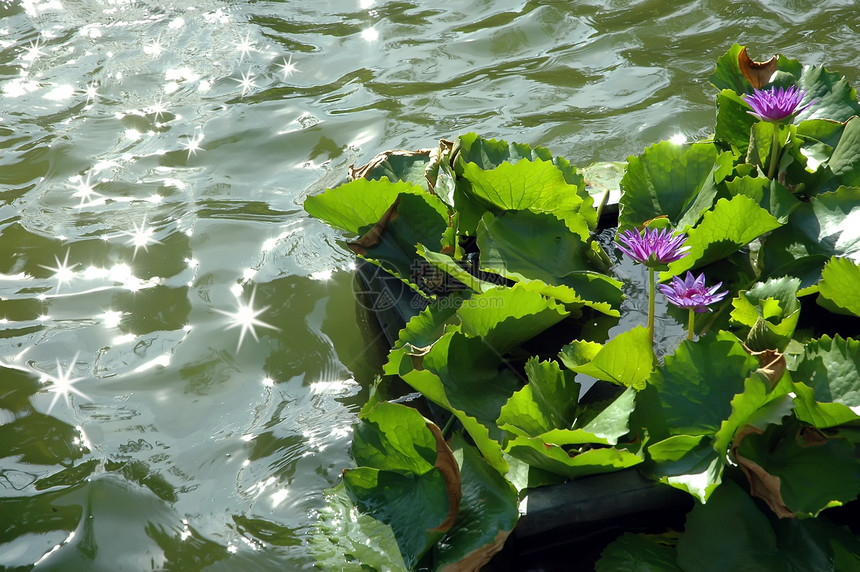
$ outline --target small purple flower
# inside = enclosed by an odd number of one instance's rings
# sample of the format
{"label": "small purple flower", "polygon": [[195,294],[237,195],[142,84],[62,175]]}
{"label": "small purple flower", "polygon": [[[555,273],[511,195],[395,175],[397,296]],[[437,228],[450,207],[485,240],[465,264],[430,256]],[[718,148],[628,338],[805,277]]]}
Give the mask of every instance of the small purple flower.
{"label": "small purple flower", "polygon": [[717,292],[722,283],[721,281],[711,288],[706,288],[704,273],[695,278],[692,273],[688,271],[684,280],[676,276],[672,278],[671,284],[661,284],[657,286],[670,302],[680,308],[693,310],[699,314],[708,311],[708,306],[722,300],[729,291]]}
{"label": "small purple flower", "polygon": [[687,235],[681,234],[673,236],[671,231],[665,228],[661,230],[647,228],[641,233],[631,230],[625,231],[617,236],[619,250],[629,256],[635,261],[641,263],[650,268],[661,266],[680,259],[687,254],[688,247],[683,246]]}
{"label": "small purple flower", "polygon": [[798,90],[794,85],[787,89],[772,87],[767,90],[760,90],[756,89],[752,95],[745,94],[741,96],[750,106],[753,110],[746,112],[764,121],[778,122],[796,115],[815,103],[815,99],[802,107],[798,107],[806,94],[805,90]]}

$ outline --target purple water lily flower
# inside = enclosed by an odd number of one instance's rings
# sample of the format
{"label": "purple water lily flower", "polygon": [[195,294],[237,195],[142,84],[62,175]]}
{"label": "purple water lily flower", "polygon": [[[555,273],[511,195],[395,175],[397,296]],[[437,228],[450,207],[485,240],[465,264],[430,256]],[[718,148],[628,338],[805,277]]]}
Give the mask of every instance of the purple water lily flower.
{"label": "purple water lily flower", "polygon": [[806,94],[806,90],[798,90],[794,85],[787,89],[772,87],[767,90],[760,90],[756,89],[752,95],[746,94],[741,96],[750,106],[753,111],[746,111],[763,121],[778,122],[796,115],[815,103],[815,99],[802,107],[798,107]]}
{"label": "purple water lily flower", "polygon": [[641,263],[650,268],[662,266],[679,259],[686,255],[689,247],[683,246],[686,239],[686,234],[673,235],[669,229],[646,229],[641,233],[631,230],[625,231],[617,236],[619,250],[629,256],[635,261]]}
{"label": "purple water lily flower", "polygon": [[721,281],[711,288],[706,287],[704,273],[695,278],[692,273],[688,271],[684,280],[676,276],[672,278],[671,284],[661,284],[657,286],[670,302],[679,308],[692,310],[699,314],[708,311],[708,306],[723,299],[729,291],[717,292],[722,283]]}

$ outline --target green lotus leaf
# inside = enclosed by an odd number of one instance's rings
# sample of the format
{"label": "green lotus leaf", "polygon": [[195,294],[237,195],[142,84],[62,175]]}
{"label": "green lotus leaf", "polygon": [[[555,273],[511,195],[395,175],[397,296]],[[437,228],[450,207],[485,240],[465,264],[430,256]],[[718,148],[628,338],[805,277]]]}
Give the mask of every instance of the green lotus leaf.
{"label": "green lotus leaf", "polygon": [[677,545],[677,562],[683,570],[702,572],[724,572],[728,570],[753,570],[765,572],[778,572],[833,571],[832,554],[826,535],[818,533],[805,521],[786,519],[774,522],[763,514],[751,497],[732,481],[725,481],[714,493],[707,504],[698,505],[688,514],[684,532]]}
{"label": "green lotus leaf", "polygon": [[353,432],[352,456],[358,465],[396,472],[422,474],[433,471],[437,458],[437,443],[435,437],[427,428],[427,421],[415,410],[400,405],[381,401],[363,413]]}
{"label": "green lotus leaf", "polygon": [[[608,404],[591,404],[580,407],[580,416],[572,423],[573,428],[558,428],[550,429],[538,435],[529,435],[521,429],[512,425],[502,426],[513,434],[529,437],[538,436],[545,444],[562,446],[571,445],[589,445],[593,444],[616,445],[620,439],[629,433],[629,418],[635,407],[636,392],[633,388],[629,387],[613,401]],[[520,408],[519,413],[525,413]]]}
{"label": "green lotus leaf", "polygon": [[[820,163],[829,160],[832,153],[842,136],[846,123],[827,119],[811,119],[797,124],[797,136],[805,142],[805,148],[810,149],[810,156],[813,156]],[[812,150],[817,146],[818,150]]]}
{"label": "green lotus leaf", "polygon": [[[761,173],[769,173],[771,166],[771,157],[775,132],[778,139],[778,150],[782,150],[784,159],[786,147],[796,129],[793,125],[788,125],[766,121],[757,121],[752,126],[750,133],[750,140],[746,156],[746,163],[757,166]],[[774,174],[783,171],[782,165],[778,163],[779,169],[775,169]]]}
{"label": "green lotus leaf", "polygon": [[359,510],[391,526],[401,552],[408,566],[413,567],[427,550],[437,542],[453,523],[459,509],[461,481],[455,460],[441,439],[441,432],[411,407],[377,400],[372,406],[363,408],[359,422],[355,427],[352,454],[357,463],[364,466],[343,471],[343,481],[346,491]]}
{"label": "green lotus leaf", "polygon": [[[735,175],[734,170],[738,156],[733,152],[723,152],[718,155],[710,173],[706,178],[705,183],[685,212],[677,222],[676,227],[680,229],[695,226],[699,221],[705,212],[712,208],[721,192],[720,183],[724,182],[727,177]],[[649,223],[650,228],[654,223]]]}
{"label": "green lotus leaf", "polygon": [[409,569],[403,559],[391,526],[382,522],[368,514],[358,512],[354,503],[347,493],[343,481],[335,487],[325,490],[325,504],[318,511],[318,519],[314,526],[314,531],[309,540],[309,548],[319,567],[324,570],[365,570],[405,572]]}
{"label": "green lotus leaf", "polygon": [[535,437],[554,429],[572,427],[577,415],[580,386],[573,372],[561,369],[555,361],[539,361],[535,355],[526,363],[525,370],[529,382],[513,394],[501,409],[498,423],[501,428],[517,435]]}
{"label": "green lotus leaf", "polygon": [[[667,216],[672,225],[677,225],[703,189],[708,193],[713,192],[715,164],[721,153],[714,143],[696,143],[688,145],[678,145],[669,141],[663,141],[645,149],[641,155],[628,158],[627,170],[621,181],[622,195],[620,201],[619,230],[637,227],[656,217]],[[698,218],[700,212],[711,205],[707,204],[690,215],[694,218]]]}
{"label": "green lotus leaf", "polygon": [[826,190],[831,190],[839,185],[831,181],[826,188],[823,184],[832,179],[833,175],[828,163],[843,133],[845,125],[839,122],[822,119],[813,119],[799,123],[796,127],[796,137],[789,151],[799,164],[804,166],[803,170],[793,166],[792,178],[796,178],[798,173],[802,175],[803,194],[810,196]]}
{"label": "green lotus leaf", "polygon": [[452,257],[446,254],[431,251],[421,244],[416,245],[417,254],[433,266],[446,273],[456,280],[465,285],[475,292],[483,292],[499,286],[491,282],[485,281],[473,275],[456,260]]}
{"label": "green lotus leaf", "polygon": [[611,472],[637,465],[642,461],[641,457],[626,450],[611,447],[590,449],[583,452],[567,452],[564,448],[544,442],[541,438],[515,437],[508,444],[505,450],[510,455],[525,461],[529,464],[545,470],[571,479],[594,474]]}
{"label": "green lotus leaf", "polygon": [[850,407],[838,402],[820,402],[816,400],[815,391],[804,383],[795,383],[794,388],[795,397],[794,402],[794,411],[797,418],[821,429],[829,428],[857,422],[860,416]]}
{"label": "green lotus leaf", "polygon": [[838,506],[855,499],[860,493],[860,463],[856,456],[854,444],[845,439],[827,437],[819,431],[805,427],[796,421],[785,426],[770,426],[761,434],[754,433],[746,436],[736,451],[737,455],[755,463],[765,473],[778,479],[778,490],[779,498],[792,513],[799,517],[813,517],[826,508]]}
{"label": "green lotus leaf", "polygon": [[763,244],[761,251],[761,261],[765,276],[795,276],[801,279],[800,295],[820,281],[822,269],[832,256],[851,258],[860,254],[860,235],[856,221],[860,215],[860,187],[840,187],[837,191],[820,194],[803,203],[792,213],[787,224],[772,233]]}
{"label": "green lotus leaf", "polygon": [[[460,480],[454,457],[440,446],[441,433],[431,431],[431,425],[413,408],[378,400],[363,409],[354,431],[352,454],[360,467],[344,470],[342,485],[328,492],[328,506],[322,511],[313,550],[320,562],[328,562],[341,568],[358,556],[362,564],[387,566],[396,569],[411,569],[453,524],[459,506]],[[378,555],[365,554],[365,547],[377,549]],[[338,515],[348,514],[349,523],[339,522]],[[356,519],[355,508],[361,513]]]}
{"label": "green lotus leaf", "polygon": [[860,271],[860,265],[854,263],[846,258],[838,258],[834,257],[829,260],[822,271],[822,279],[818,286],[819,292],[818,304],[836,312],[860,317]]}
{"label": "green lotus leaf", "polygon": [[386,178],[375,181],[360,179],[327,190],[321,194],[307,197],[303,206],[308,213],[334,227],[354,234],[363,235],[381,219],[401,194],[412,194],[423,197],[428,205],[438,212],[441,217],[447,219],[447,211],[441,201],[418,186],[405,182],[391,182]]}
{"label": "green lotus leaf", "polygon": [[780,224],[785,224],[791,214],[802,202],[777,181],[768,179],[764,177],[753,177],[745,176],[736,178],[725,183],[730,195],[745,195],[751,198],[775,217]]}
{"label": "green lotus leaf", "polygon": [[847,81],[845,77],[837,73],[829,72],[822,66],[805,66],[797,83],[798,87],[806,91],[805,99],[815,100],[814,104],[798,116],[801,119],[825,119],[840,122],[844,122],[855,116],[860,114],[860,105],[857,92]]}
{"label": "green lotus leaf", "polygon": [[694,496],[702,503],[707,502],[710,496],[722,481],[722,476],[725,465],[725,455],[719,456],[713,445],[713,439],[705,435],[675,435],[649,445],[647,451],[649,459],[646,472],[650,477]]}
{"label": "green lotus leaf", "polygon": [[705,503],[721,482],[727,451],[737,432],[743,426],[766,427],[770,424],[779,424],[784,416],[791,413],[792,401],[788,393],[792,385],[786,375],[774,389],[770,389],[770,383],[758,370],[745,380],[743,392],[735,395],[731,401],[731,411],[714,436],[678,434],[649,445],[647,451],[649,457],[648,474],[667,484],[686,491]]}
{"label": "green lotus leaf", "polygon": [[486,343],[483,339],[468,337],[458,331],[446,335],[436,343],[423,360],[423,367],[438,376],[442,381],[451,406],[483,421],[489,426],[495,427],[500,410],[520,384],[519,378],[505,363],[497,349]]}
{"label": "green lotus leaf", "polygon": [[759,367],[758,361],[746,352],[737,338],[730,333],[722,331],[693,342],[688,340],[682,343],[673,355],[667,355],[662,366],[658,367],[648,380],[646,389],[639,395],[642,420],[654,440],[661,440],[671,435],[715,435],[723,423],[732,413],[731,402],[735,395],[744,391],[746,378]]}
{"label": "green lotus leaf", "polygon": [[595,572],[617,572],[621,571],[650,572],[684,572],[676,562],[676,551],[675,547],[677,540],[673,535],[655,535],[635,534],[627,532],[606,546],[595,566]]}
{"label": "green lotus leaf", "polygon": [[546,298],[539,293],[527,290],[518,284],[511,288],[501,286],[473,296],[463,302],[457,313],[461,321],[461,331],[471,337],[477,336],[482,338],[484,344],[498,355],[503,355],[515,347],[529,340],[564,319],[569,313],[564,307],[553,300]]}
{"label": "green lotus leaf", "polygon": [[425,193],[424,195],[406,194],[400,195],[392,209],[374,228],[357,241],[349,243],[350,249],[369,260],[382,262],[383,268],[389,270],[393,267],[400,278],[410,281],[418,258],[416,244],[438,244],[443,234],[448,226],[444,206],[437,197]]}
{"label": "green lotus leaf", "polygon": [[[563,220],[570,230],[585,239],[589,238],[591,229],[587,220],[580,211],[594,212],[593,207],[584,204],[583,198],[577,193],[577,187],[568,183],[559,169],[550,162],[538,159],[534,162],[524,159],[514,164],[505,163],[492,170],[483,170],[475,163],[465,163],[462,177],[469,183],[467,194],[484,205],[485,209],[498,214],[512,210],[526,210],[537,213],[550,213]],[[461,218],[461,225],[466,223]]]}
{"label": "green lotus leaf", "polygon": [[608,162],[597,162],[582,168],[581,171],[586,183],[589,192],[598,196],[607,190],[612,191],[618,191],[620,188],[620,182],[626,166],[626,162],[616,161]]}
{"label": "green lotus leaf", "polygon": [[775,349],[783,351],[792,338],[800,315],[800,303],[796,294],[801,281],[797,278],[783,277],[758,283],[750,290],[740,292],[732,302],[731,320],[734,324],[744,327],[748,334],[746,340],[747,346],[754,351],[762,351],[768,349]]}
{"label": "green lotus leaf", "polygon": [[792,389],[790,376],[784,374],[772,389],[771,382],[759,369],[745,380],[743,391],[734,396],[731,402],[731,412],[727,419],[723,421],[715,436],[714,448],[721,457],[725,456],[739,429],[744,426],[752,426],[762,430],[770,424],[780,424],[784,417],[791,414],[793,402],[789,394]]}
{"label": "green lotus leaf", "polygon": [[[590,404],[585,406],[581,416],[574,425],[574,429],[569,431],[565,430],[566,433],[578,433],[575,440],[548,432],[543,434],[542,438],[547,442],[561,445],[570,444],[599,443],[616,445],[620,439],[630,432],[629,421],[631,415],[635,408],[637,391],[630,385],[612,401],[594,414],[591,410],[597,408],[597,404]],[[580,419],[589,419],[581,423]]]}
{"label": "green lotus leaf", "polygon": [[[579,210],[591,230],[595,230],[597,223],[596,211],[593,207],[593,198],[586,192],[584,178],[581,172],[562,157],[554,157],[550,151],[543,147],[532,147],[526,144],[511,143],[501,140],[481,138],[473,132],[459,136],[459,147],[454,164],[456,175],[463,177],[466,164],[471,163],[486,171],[494,169],[505,163],[515,164],[522,159],[534,162],[539,160],[553,163],[561,173],[566,183],[575,187],[583,202]],[[458,209],[466,201],[468,207],[474,207],[474,200],[462,194],[462,189],[468,189],[468,185],[460,184]],[[473,228],[484,212],[479,212],[474,219]]]}
{"label": "green lotus leaf", "polygon": [[499,274],[509,279],[519,282],[537,281],[543,283],[538,290],[547,296],[563,295],[557,287],[570,287],[582,303],[604,313],[617,316],[622,296],[620,282],[604,274],[594,271],[590,258],[592,246],[570,231],[562,221],[552,214],[517,211],[496,216],[488,212],[482,219],[478,228],[477,244],[481,252],[481,269]]}
{"label": "green lotus leaf", "polygon": [[803,355],[793,368],[792,376],[795,380],[795,410],[798,418],[819,428],[828,428],[860,419],[860,341],[849,338],[845,339],[839,336],[832,338],[826,335],[806,343]]}
{"label": "green lotus leaf", "polygon": [[456,330],[447,332],[429,349],[417,354],[407,346],[391,352],[384,371],[389,374],[396,374],[431,401],[452,412],[463,425],[489,463],[503,474],[507,472],[508,467],[502,455],[500,442],[505,434],[495,424],[501,408],[520,385],[518,377],[506,364],[498,353],[478,337],[468,337]]}
{"label": "green lotus leaf", "polygon": [[832,180],[828,181],[826,185],[827,190],[833,190],[840,186],[856,187],[860,186],[860,137],[860,118],[852,117],[845,125],[843,132],[827,164],[833,175]]}
{"label": "green lotus leaf", "polygon": [[412,151],[387,151],[378,155],[367,165],[367,171],[360,174],[367,180],[379,180],[383,178],[392,181],[404,181],[427,190],[426,170],[431,161],[430,150],[410,152]]}
{"label": "green lotus leaf", "polygon": [[413,569],[423,554],[440,540],[444,533],[437,529],[449,515],[449,499],[444,477],[438,470],[422,474],[404,474],[367,467],[344,470],[343,479],[346,490],[358,509],[391,526],[402,556],[409,569]]}
{"label": "green lotus leaf", "polygon": [[688,238],[685,244],[691,248],[686,256],[670,264],[668,272],[660,273],[661,280],[727,257],[763,234],[780,227],[780,223],[766,210],[762,208],[750,197],[743,195],[736,195],[729,200],[719,199],[713,209],[705,213],[700,223],[694,228],[688,230]]}
{"label": "green lotus leaf", "polygon": [[742,156],[746,156],[750,141],[750,129],[759,121],[749,113],[750,107],[734,89],[723,89],[717,96],[717,119],[715,129],[715,141],[729,148],[735,148]]}
{"label": "green lotus leaf", "polygon": [[[398,350],[408,345],[412,348],[427,348],[437,341],[445,333],[446,329],[450,327],[457,310],[463,298],[453,295],[447,298],[433,302],[420,312],[412,317],[403,329],[398,333],[398,339],[395,343],[393,349]],[[391,374],[397,374],[397,370],[385,372]],[[390,356],[396,355],[393,351]],[[386,365],[386,370],[390,367]]]}
{"label": "green lotus leaf", "polygon": [[560,353],[560,358],[567,367],[574,371],[605,381],[641,389],[654,368],[655,359],[648,329],[641,325],[616,336],[603,345],[585,341],[575,341],[565,346]]}
{"label": "green lotus leaf", "polygon": [[591,420],[577,428],[579,384],[575,382],[571,370],[561,370],[555,361],[539,362],[533,357],[525,366],[530,382],[514,394],[502,408],[498,422],[500,427],[515,436],[538,437],[545,443],[552,445],[616,444],[620,438],[629,432],[628,420],[635,406],[635,390],[629,388],[613,401],[593,415],[584,415]]}
{"label": "green lotus leaf", "polygon": [[392,183],[384,178],[378,181],[356,180],[305,200],[305,209],[312,215],[337,228],[362,236],[348,245],[357,254],[393,273],[412,287],[417,288],[410,281],[415,262],[418,258],[415,244],[438,244],[448,226],[448,216],[446,208],[439,198],[413,185],[402,182]]}
{"label": "green lotus leaf", "polygon": [[451,443],[453,454],[459,463],[462,482],[462,499],[457,519],[452,527],[440,541],[434,553],[435,569],[440,571],[470,569],[476,570],[501,548],[505,540],[515,527],[519,516],[517,489],[483,459],[476,448],[466,443],[461,436],[455,435]]}

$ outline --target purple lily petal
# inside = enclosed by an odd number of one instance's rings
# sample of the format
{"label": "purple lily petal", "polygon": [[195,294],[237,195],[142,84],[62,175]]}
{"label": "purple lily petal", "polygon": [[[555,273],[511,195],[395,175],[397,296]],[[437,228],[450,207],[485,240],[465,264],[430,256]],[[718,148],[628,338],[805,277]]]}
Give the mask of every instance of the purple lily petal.
{"label": "purple lily petal", "polygon": [[617,235],[618,249],[635,261],[651,268],[664,265],[677,260],[686,255],[689,247],[683,246],[686,239],[686,234],[673,235],[669,229],[646,229],[641,233],[631,230],[625,231]]}
{"label": "purple lily petal", "polygon": [[721,301],[729,291],[717,292],[722,283],[721,281],[711,288],[706,287],[704,273],[695,278],[689,270],[683,280],[677,276],[672,277],[671,284],[661,284],[657,286],[669,302],[682,309],[692,309],[698,313],[703,313],[709,310],[708,306]]}
{"label": "purple lily petal", "polygon": [[763,121],[778,122],[791,117],[803,111],[815,103],[815,99],[802,107],[798,107],[806,94],[806,90],[798,90],[794,85],[787,89],[772,87],[767,90],[760,90],[756,89],[752,95],[746,94],[741,96],[750,106],[753,110],[747,112]]}

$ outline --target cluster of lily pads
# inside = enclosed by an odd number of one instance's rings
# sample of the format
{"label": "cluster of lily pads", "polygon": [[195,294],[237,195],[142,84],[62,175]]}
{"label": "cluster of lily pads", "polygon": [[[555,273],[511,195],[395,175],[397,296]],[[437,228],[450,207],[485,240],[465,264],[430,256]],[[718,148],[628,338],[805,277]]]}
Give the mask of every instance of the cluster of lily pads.
{"label": "cluster of lily pads", "polygon": [[[710,81],[718,89],[714,136],[694,143],[659,142],[620,165],[604,164],[578,168],[544,148],[466,135],[425,151],[385,153],[351,174],[351,181],[305,200],[308,213],[356,237],[346,244],[359,257],[395,276],[422,307],[399,332],[379,380],[355,427],[352,454],[356,464],[328,494],[311,546],[326,569],[477,569],[501,549],[517,522],[519,501],[534,487],[623,470],[638,471],[659,483],[685,491],[697,500],[682,530],[629,531],[604,548],[597,570],[860,570],[860,528],[845,526],[860,489],[860,232],[860,104],[855,90],[838,74],[777,55],[764,64],[750,60],[743,46],[734,45],[718,62]],[[655,289],[673,305],[661,319],[687,323],[687,340],[655,352]],[[388,400],[386,378],[404,381],[433,405],[433,414]],[[648,323],[614,333],[631,308],[623,299],[648,288]],[[616,221],[603,216],[605,188],[618,184],[622,192]],[[624,255],[648,268],[647,286],[619,272]],[[580,380],[596,377],[598,385],[581,395]]]}

